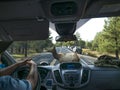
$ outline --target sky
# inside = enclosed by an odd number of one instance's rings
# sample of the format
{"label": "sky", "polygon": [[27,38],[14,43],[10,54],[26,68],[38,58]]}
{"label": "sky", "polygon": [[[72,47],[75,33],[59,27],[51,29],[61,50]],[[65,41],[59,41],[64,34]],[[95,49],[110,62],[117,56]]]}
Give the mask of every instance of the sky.
{"label": "sky", "polygon": [[96,35],[96,33],[102,31],[104,27],[104,23],[105,25],[104,20],[107,18],[93,18],[95,19],[91,19],[81,27],[77,30],[75,31],[79,33],[82,40],[89,41],[93,40]]}
{"label": "sky", "polygon": [[[107,18],[93,18],[95,19],[91,19],[81,27],[77,29],[75,33],[78,32],[80,35],[81,39],[85,41],[89,41],[93,40],[97,32],[99,32],[103,30],[105,22],[104,24],[104,20]],[[53,39],[53,43],[55,43],[55,37],[59,35],[55,32],[55,31],[50,28],[51,36],[52,36],[54,40]]]}

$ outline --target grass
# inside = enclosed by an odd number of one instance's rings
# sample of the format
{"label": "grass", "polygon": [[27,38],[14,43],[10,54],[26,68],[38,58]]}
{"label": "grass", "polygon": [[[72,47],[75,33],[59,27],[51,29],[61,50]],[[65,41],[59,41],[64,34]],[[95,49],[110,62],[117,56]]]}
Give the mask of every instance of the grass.
{"label": "grass", "polygon": [[12,56],[17,60],[21,60],[19,59],[24,58],[24,55],[22,54],[14,54]]}
{"label": "grass", "polygon": [[100,55],[100,53],[96,51],[92,51],[89,49],[83,49],[83,53],[84,55],[88,55],[94,57],[99,57]]}
{"label": "grass", "polygon": [[[106,53],[102,53],[95,51],[93,51],[89,49],[83,49],[83,53],[84,55],[88,55],[94,57],[98,57],[102,55],[109,55],[115,57],[115,54],[111,53],[107,53],[106,51]],[[119,56],[120,58],[120,55]]]}
{"label": "grass", "polygon": [[[19,60],[24,60],[22,59],[26,58],[24,54],[12,54],[13,58],[14,58],[18,61]],[[30,55],[29,53],[27,57],[32,57],[39,54],[40,53],[30,53]]]}

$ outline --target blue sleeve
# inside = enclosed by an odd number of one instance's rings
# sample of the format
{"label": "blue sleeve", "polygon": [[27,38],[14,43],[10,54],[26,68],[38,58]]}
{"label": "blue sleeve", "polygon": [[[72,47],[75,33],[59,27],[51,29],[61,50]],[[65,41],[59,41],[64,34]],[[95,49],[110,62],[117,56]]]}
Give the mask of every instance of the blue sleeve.
{"label": "blue sleeve", "polygon": [[31,83],[29,81],[25,80],[23,80],[15,79],[9,76],[4,76],[0,77],[0,90],[32,90]]}

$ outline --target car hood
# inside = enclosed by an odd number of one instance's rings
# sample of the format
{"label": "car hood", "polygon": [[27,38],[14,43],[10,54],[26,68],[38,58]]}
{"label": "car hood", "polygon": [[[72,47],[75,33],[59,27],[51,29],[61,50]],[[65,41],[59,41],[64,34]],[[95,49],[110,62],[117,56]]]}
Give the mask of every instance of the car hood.
{"label": "car hood", "polygon": [[0,53],[4,52],[9,46],[10,44],[11,46],[12,41],[6,42],[8,41],[4,42],[6,41],[0,41]]}

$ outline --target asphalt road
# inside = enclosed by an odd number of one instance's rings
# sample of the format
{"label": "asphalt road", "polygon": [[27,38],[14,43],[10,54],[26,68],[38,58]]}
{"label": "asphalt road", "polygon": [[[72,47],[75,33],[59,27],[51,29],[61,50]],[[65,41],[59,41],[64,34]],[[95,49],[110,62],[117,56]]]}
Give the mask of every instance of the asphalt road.
{"label": "asphalt road", "polygon": [[[55,65],[59,63],[59,61],[58,61],[53,57],[51,52],[47,52],[45,53],[40,53],[40,54],[33,57],[33,59],[37,64],[41,64],[39,63],[43,61],[48,62],[48,64],[53,65]],[[95,61],[98,59],[96,58],[84,55],[82,55],[78,54],[79,58],[80,56],[80,60],[81,60],[85,63],[89,65],[94,64],[94,60]],[[58,53],[66,53],[73,52],[67,48],[63,47],[65,48],[61,48],[60,47],[56,48]]]}
{"label": "asphalt road", "polygon": [[[86,64],[89,65],[93,65],[94,63],[94,62],[98,59],[90,56],[82,55],[78,54],[81,61]],[[52,65],[57,65],[59,62],[58,61],[54,59],[51,64]]]}
{"label": "asphalt road", "polygon": [[82,60],[84,62],[89,65],[94,64],[94,62],[98,59],[90,56],[82,55],[79,54],[80,60]]}
{"label": "asphalt road", "polygon": [[[78,56],[80,57],[80,61],[81,60],[87,64],[94,64],[94,62],[98,59],[90,56],[78,54]],[[57,52],[60,53],[72,53],[74,51],[72,51],[66,47],[56,47]]]}

